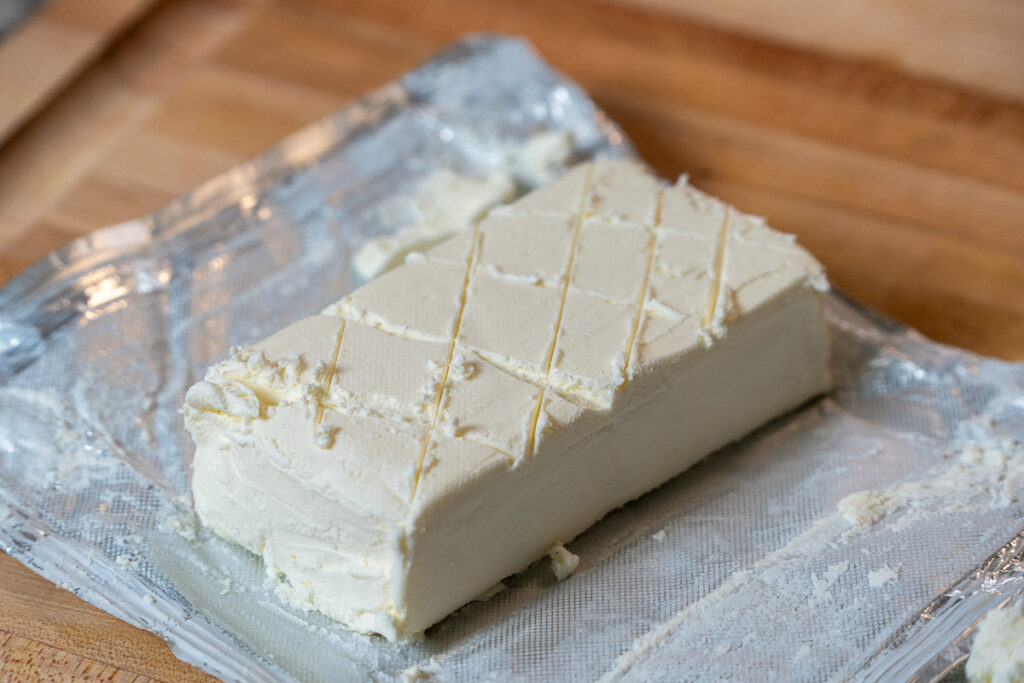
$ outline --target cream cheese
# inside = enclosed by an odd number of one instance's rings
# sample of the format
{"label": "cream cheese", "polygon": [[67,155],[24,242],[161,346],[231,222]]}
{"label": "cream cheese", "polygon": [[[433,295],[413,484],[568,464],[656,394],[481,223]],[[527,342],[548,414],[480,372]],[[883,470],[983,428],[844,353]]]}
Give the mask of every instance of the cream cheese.
{"label": "cream cheese", "polygon": [[[633,162],[603,162],[577,167],[559,180],[489,214],[469,230],[378,278],[317,315],[296,323],[249,349],[237,349],[187,392],[185,422],[196,443],[193,489],[197,513],[208,528],[262,556],[269,575],[291,602],[326,613],[350,628],[395,639],[410,638],[581,532],[604,514],[669,479],[708,454],[828,388],[828,341],[819,293],[828,287],[820,265],[788,237],[681,182],[668,189]],[[551,557],[567,569],[571,553]]]}
{"label": "cream cheese", "polygon": [[1019,599],[1014,602],[988,613],[981,622],[973,642],[966,667],[967,679],[973,683],[1024,683],[1024,600]]}
{"label": "cream cheese", "polygon": [[400,226],[394,233],[370,239],[353,256],[353,265],[358,275],[364,280],[369,280],[400,264],[408,253],[429,248],[461,230],[467,229],[494,206],[509,201],[518,193],[515,176],[507,172],[496,171],[481,177],[465,175],[446,169],[440,169],[423,179],[410,194],[387,202],[381,208],[381,222]]}
{"label": "cream cheese", "polygon": [[531,136],[520,144],[508,145],[503,151],[504,170],[497,170],[480,177],[462,174],[443,168],[423,178],[409,195],[396,198],[384,204],[381,209],[381,221],[399,226],[394,233],[370,239],[353,256],[353,265],[360,278],[367,281],[399,265],[409,254],[425,250],[461,231],[467,230],[494,207],[512,200],[526,188],[532,188],[550,182],[562,172],[572,152],[572,137],[567,131],[545,131]]}
{"label": "cream cheese", "polygon": [[563,581],[573,574],[578,567],[580,558],[560,544],[558,544],[549,549],[548,553],[551,563],[552,571],[558,581]]}

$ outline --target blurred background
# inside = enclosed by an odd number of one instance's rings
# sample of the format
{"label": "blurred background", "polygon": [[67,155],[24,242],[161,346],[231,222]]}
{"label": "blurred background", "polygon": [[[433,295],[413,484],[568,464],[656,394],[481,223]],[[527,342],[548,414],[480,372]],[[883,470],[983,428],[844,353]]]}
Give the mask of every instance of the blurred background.
{"label": "blurred background", "polygon": [[[250,158],[285,136],[409,70],[468,31],[492,31],[526,36],[549,62],[582,85],[633,140],[641,156],[667,179],[687,172],[696,184],[794,234],[826,264],[833,282],[847,294],[944,342],[1006,359],[1024,360],[1024,3],[1012,0],[449,0],[0,0],[0,286],[46,253],[89,231],[150,212],[186,190]],[[80,602],[0,553],[0,677],[17,670],[15,678],[135,675],[180,680],[204,678],[172,657],[162,642]]]}

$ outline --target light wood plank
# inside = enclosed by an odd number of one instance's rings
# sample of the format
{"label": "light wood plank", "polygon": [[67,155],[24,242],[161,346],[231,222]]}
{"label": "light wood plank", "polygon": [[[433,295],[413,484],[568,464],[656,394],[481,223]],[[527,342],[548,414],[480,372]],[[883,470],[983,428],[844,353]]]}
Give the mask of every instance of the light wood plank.
{"label": "light wood plank", "polygon": [[37,575],[9,556],[0,554],[0,680],[87,680],[123,680],[118,678],[106,679],[98,676],[130,675],[186,682],[210,681],[214,679],[175,658],[163,641],[153,634],[135,628],[95,608]]}
{"label": "light wood plank", "polygon": [[[343,105],[353,96],[311,87],[303,83],[216,63],[209,63],[167,98],[145,127],[172,142],[180,142],[187,146],[200,145],[212,151],[241,160],[248,159],[276,143],[284,136],[329,114]],[[189,187],[192,183],[177,183],[176,188]],[[242,38],[253,35],[247,30],[242,32]],[[128,161],[120,153],[121,161]],[[222,164],[221,170],[230,167]]]}
{"label": "light wood plank", "polygon": [[697,178],[720,175],[841,205],[852,211],[876,213],[883,219],[893,218],[920,225],[924,240],[933,234],[954,236],[976,245],[984,244],[995,252],[1024,257],[1024,193],[880,155],[853,150],[836,143],[817,141],[741,120],[709,114],[698,109],[639,103],[633,99],[605,100],[607,111],[631,133],[642,157],[668,177],[686,173]]}
{"label": "light wood plank", "polygon": [[[432,55],[439,47],[438,41],[418,36],[419,30],[397,33],[391,25],[360,20],[357,14],[342,4],[329,6],[326,10],[307,2],[296,3],[278,2],[261,12],[215,56],[218,63],[273,77],[281,81],[304,85],[313,90],[336,94],[347,99],[363,94],[398,77]],[[252,45],[261,45],[264,49],[254,50]]]}
{"label": "light wood plank", "polygon": [[772,0],[761,2],[738,0],[612,0],[629,6],[646,8],[690,18],[763,39],[818,52],[895,66],[905,71],[1024,101],[1024,3],[1006,0],[842,0],[823,2],[819,0]]}
{"label": "light wood plank", "polygon": [[908,77],[878,65],[858,64],[753,41],[669,16],[657,21],[635,9],[559,0],[529,1],[499,0],[483,5],[465,0],[438,0],[425,4],[388,0],[366,3],[349,0],[340,3],[349,21],[376,23],[401,35],[405,26],[415,26],[417,36],[429,35],[441,46],[468,32],[484,30],[498,23],[504,30],[529,36],[544,56],[586,86],[601,105],[606,95],[675,107],[698,108],[710,114],[744,119],[782,131],[886,156],[1024,191],[1024,109],[1019,105]]}
{"label": "light wood plank", "polygon": [[[84,74],[51,108],[12,138],[0,153],[0,222],[4,227],[0,249],[0,264],[16,240],[22,239],[38,219],[108,154],[113,146],[129,132],[138,126],[157,106],[163,96],[190,74],[190,68],[223,42],[243,22],[244,14],[220,3],[192,0],[162,5],[142,29],[130,33],[118,50]],[[14,274],[0,271],[0,282]]]}
{"label": "light wood plank", "polygon": [[53,0],[24,26],[0,43],[0,144],[81,73],[115,41],[117,37],[150,10],[157,0],[89,0],[88,4],[77,0]]}
{"label": "light wood plank", "polygon": [[0,631],[0,679],[12,681],[103,681],[113,683],[147,683],[156,679],[140,675],[118,666],[113,666],[78,656],[56,648]]}

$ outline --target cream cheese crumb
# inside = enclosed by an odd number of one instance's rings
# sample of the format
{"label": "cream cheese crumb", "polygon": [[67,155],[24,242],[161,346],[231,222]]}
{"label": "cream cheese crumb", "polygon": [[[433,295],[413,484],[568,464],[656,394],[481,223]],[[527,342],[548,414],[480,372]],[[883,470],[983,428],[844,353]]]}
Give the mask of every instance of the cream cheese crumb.
{"label": "cream cheese crumb", "polygon": [[325,360],[319,360],[314,367],[313,376],[314,383],[321,384],[327,380],[329,374],[330,366]]}
{"label": "cream cheese crumb", "polygon": [[432,656],[425,662],[419,663],[411,666],[402,672],[402,681],[405,683],[410,683],[418,681],[427,681],[435,678],[440,673],[441,668],[436,656]]}
{"label": "cream cheese crumb", "polygon": [[575,572],[579,564],[579,557],[568,550],[562,544],[557,544],[548,551],[548,554],[551,559],[551,568],[557,580],[562,581],[569,577]]}
{"label": "cream cheese crumb", "polygon": [[973,683],[1018,683],[1024,680],[1024,600],[1018,599],[1016,602],[991,611],[982,620],[974,638],[966,668],[967,679]]}
{"label": "cream cheese crumb", "polygon": [[462,382],[471,379],[476,369],[471,362],[461,354],[456,353],[453,357],[449,367],[448,378],[449,382]]}
{"label": "cream cheese crumb", "polygon": [[882,492],[868,491],[860,491],[849,495],[840,500],[837,505],[839,511],[844,519],[854,525],[861,526],[871,526],[880,520],[888,511],[888,499]]}
{"label": "cream cheese crumb", "polygon": [[458,421],[456,417],[449,415],[447,415],[437,421],[436,432],[439,434],[449,438],[454,438],[458,436]]}
{"label": "cream cheese crumb", "polygon": [[314,442],[317,447],[325,450],[333,447],[334,441],[334,436],[338,428],[330,427],[323,423],[321,423],[316,430],[314,438]]}

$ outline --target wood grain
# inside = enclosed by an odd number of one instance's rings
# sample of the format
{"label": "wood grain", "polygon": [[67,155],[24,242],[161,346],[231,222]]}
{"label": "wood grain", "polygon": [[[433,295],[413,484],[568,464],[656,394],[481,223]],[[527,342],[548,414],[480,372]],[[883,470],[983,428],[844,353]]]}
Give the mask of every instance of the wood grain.
{"label": "wood grain", "polygon": [[87,5],[77,0],[52,0],[28,25],[0,44],[0,144],[6,139],[107,49],[121,33],[137,21],[155,4],[156,0],[91,0]]}
{"label": "wood grain", "polygon": [[[847,293],[941,341],[1009,359],[1024,359],[1024,50],[1022,5],[1004,0],[834,0],[725,0],[711,4],[690,0],[434,0],[428,4],[407,0],[165,0],[154,6],[135,0],[136,11],[87,51],[76,42],[79,58],[51,53],[17,59],[38,66],[15,77],[65,73],[17,120],[0,146],[0,282],[79,234],[152,211],[190,187],[262,151],[285,135],[408,70],[466,32],[484,30],[526,35],[549,61],[583,85],[633,139],[641,155],[666,177],[688,172],[697,184],[793,233],[824,261],[834,282]],[[175,660],[160,640],[103,614],[0,554],[0,680],[200,680],[204,675]],[[78,3],[73,25],[100,32],[118,3]],[[5,92],[4,50],[0,45],[0,93]]]}
{"label": "wood grain", "polygon": [[163,641],[153,634],[137,629],[94,607],[43,579],[10,557],[0,554],[0,681],[67,680],[104,680],[127,681],[159,680],[193,682],[208,681],[214,679],[175,658]]}
{"label": "wood grain", "polygon": [[680,15],[739,32],[818,52],[877,63],[927,77],[945,80],[1024,101],[1024,3],[1002,0],[842,0],[838,2],[809,2],[805,0],[775,0],[767,2],[752,2],[746,0],[621,0],[625,4]]}

